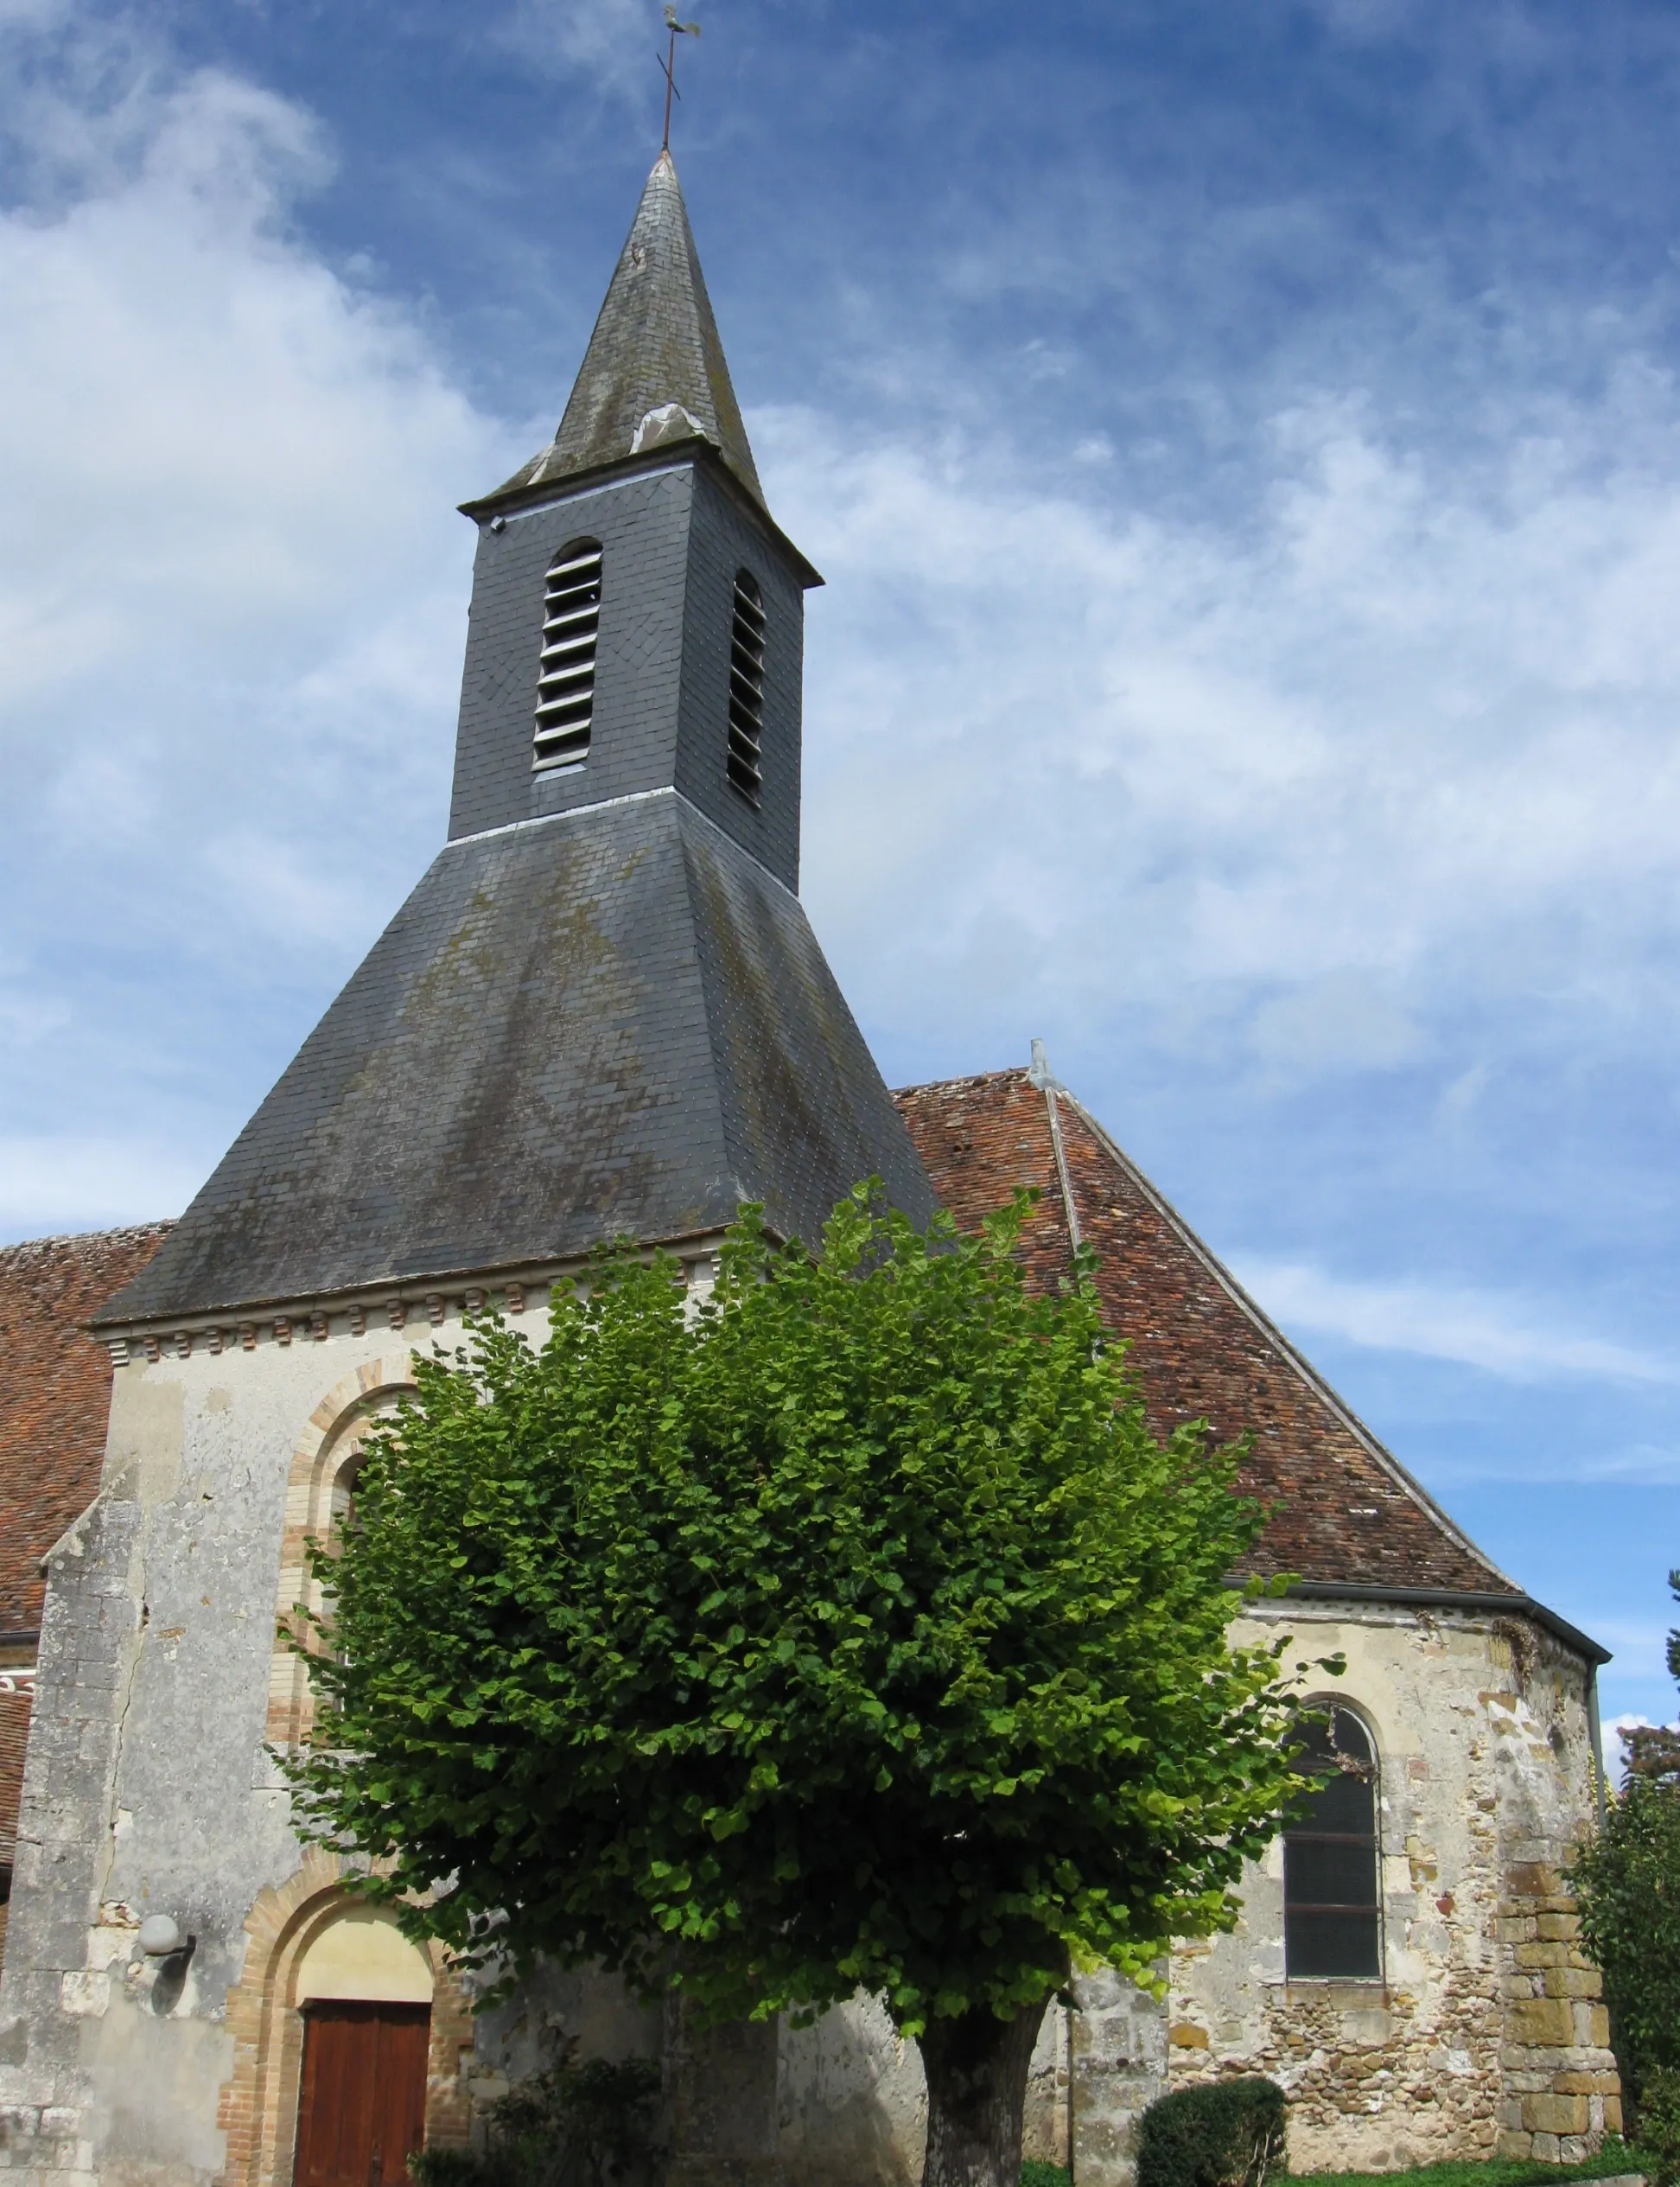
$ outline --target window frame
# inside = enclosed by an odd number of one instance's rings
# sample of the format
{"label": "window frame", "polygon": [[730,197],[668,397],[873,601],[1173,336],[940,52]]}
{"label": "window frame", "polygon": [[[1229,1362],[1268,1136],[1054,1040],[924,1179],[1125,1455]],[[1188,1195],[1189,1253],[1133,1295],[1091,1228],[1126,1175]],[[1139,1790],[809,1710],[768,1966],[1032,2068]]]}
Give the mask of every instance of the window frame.
{"label": "window frame", "polygon": [[[1282,1876],[1282,1922],[1285,1983],[1290,1985],[1356,1984],[1386,1987],[1386,1912],[1383,1840],[1382,1750],[1373,1723],[1364,1709],[1340,1695],[1314,1695],[1304,1706],[1308,1711],[1329,1716],[1331,1750],[1335,1750],[1338,1718],[1347,1718],[1362,1737],[1368,1751],[1368,1764],[1347,1773],[1365,1777],[1369,1790],[1371,1826],[1369,1833],[1315,1829],[1311,1810],[1281,1833]],[[1290,1900],[1290,1853],[1291,1842],[1318,1846],[1370,1846],[1372,1897],[1370,1900]],[[1371,1916],[1373,1966],[1368,1972],[1298,1972],[1294,1961],[1301,1948],[1291,1937],[1292,1915],[1356,1914]]]}

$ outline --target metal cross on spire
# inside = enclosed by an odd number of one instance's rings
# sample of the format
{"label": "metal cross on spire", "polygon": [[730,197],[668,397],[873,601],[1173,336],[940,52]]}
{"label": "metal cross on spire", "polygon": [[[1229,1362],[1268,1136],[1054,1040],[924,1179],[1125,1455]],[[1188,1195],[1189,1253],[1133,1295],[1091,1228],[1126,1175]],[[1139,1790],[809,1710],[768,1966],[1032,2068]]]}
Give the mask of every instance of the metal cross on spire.
{"label": "metal cross on spire", "polygon": [[697,22],[684,23],[678,19],[674,8],[668,0],[664,10],[664,20],[669,34],[668,54],[660,61],[666,83],[662,150],[669,151],[672,98],[681,99],[681,94],[675,85],[674,73],[675,40],[678,35],[700,35],[701,27]]}

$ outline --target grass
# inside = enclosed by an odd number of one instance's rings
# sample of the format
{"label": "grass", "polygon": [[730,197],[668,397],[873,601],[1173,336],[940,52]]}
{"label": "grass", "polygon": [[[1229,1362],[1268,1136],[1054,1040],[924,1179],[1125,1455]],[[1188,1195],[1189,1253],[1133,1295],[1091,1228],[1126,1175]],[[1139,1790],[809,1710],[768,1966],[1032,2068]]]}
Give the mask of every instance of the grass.
{"label": "grass", "polygon": [[[1611,2139],[1596,2158],[1575,2165],[1560,2165],[1525,2160],[1502,2160],[1450,2162],[1383,2174],[1349,2172],[1290,2173],[1289,2187],[1549,2187],[1549,2184],[1603,2179],[1620,2174],[1649,2171],[1649,2161],[1639,2151]],[[1052,2187],[1047,2180],[1034,2187]]]}
{"label": "grass", "polygon": [[[1600,2180],[1626,2173],[1650,2173],[1650,2161],[1642,2152],[1612,2138],[1595,2158],[1575,2165],[1561,2165],[1524,2160],[1459,2161],[1379,2174],[1327,2171],[1289,2174],[1288,2187],[1563,2187],[1564,2183]],[[1026,2160],[1021,2167],[1021,2187],[1075,2187],[1066,2168],[1040,2160]]]}

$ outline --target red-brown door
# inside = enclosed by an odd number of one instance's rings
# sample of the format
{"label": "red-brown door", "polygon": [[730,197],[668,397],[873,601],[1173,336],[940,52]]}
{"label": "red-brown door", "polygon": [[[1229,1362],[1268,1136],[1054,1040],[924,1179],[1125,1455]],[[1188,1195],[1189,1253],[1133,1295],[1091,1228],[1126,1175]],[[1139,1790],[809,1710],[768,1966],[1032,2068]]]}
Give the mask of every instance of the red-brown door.
{"label": "red-brown door", "polygon": [[294,2187],[408,2187],[407,2157],[423,2145],[430,2011],[427,2005],[321,2000],[308,2006]]}

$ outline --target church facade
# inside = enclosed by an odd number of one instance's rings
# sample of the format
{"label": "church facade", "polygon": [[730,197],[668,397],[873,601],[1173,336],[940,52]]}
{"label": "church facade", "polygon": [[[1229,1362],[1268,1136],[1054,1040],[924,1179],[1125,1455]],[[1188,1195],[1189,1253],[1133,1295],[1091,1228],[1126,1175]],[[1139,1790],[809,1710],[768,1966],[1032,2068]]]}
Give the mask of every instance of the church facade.
{"label": "church facade", "polygon": [[303,1548],[342,1517],[367,1429],[411,1387],[413,1357],[489,1304],[540,1342],[550,1295],[607,1236],[665,1246],[703,1291],[721,1233],[749,1199],[780,1235],[813,1239],[833,1202],[869,1174],[917,1221],[943,1204],[970,1225],[1024,1184],[1040,1194],[1021,1247],[1035,1280],[1054,1283],[1086,1242],[1158,1428],[1206,1418],[1218,1436],[1251,1435],[1244,1484],[1273,1509],[1256,1568],[1295,1574],[1295,1591],[1246,1614],[1348,1661],[1327,1701],[1338,1772],[1311,1814],[1246,1879],[1239,1930],[1174,1953],[1164,2004],[1095,1972],[1048,2014],[1034,2067],[1028,2149],[1072,2165],[1082,2187],[1126,2187],[1136,2113],[1175,2082],[1260,2069],[1289,2090],[1295,2164],[1379,2169],[1453,2155],[1585,2156],[1620,2114],[1597,1977],[1580,1953],[1562,1872],[1600,1797],[1594,1674],[1604,1653],[1496,1569],[1324,1384],[1036,1055],[1026,1068],[888,1092],[798,900],[803,592],[819,578],[766,508],[668,155],[652,174],[555,442],[468,513],[479,535],[448,843],[178,1225],[0,1253],[0,1317],[23,1368],[0,1406],[0,1487],[10,1549],[0,1694],[29,1740],[11,1822],[0,1738],[0,1837],[10,1891],[0,1993],[0,2171],[61,2187],[397,2187],[413,2146],[470,2141],[488,2104],[556,2053],[661,2058],[677,2183],[897,2187],[918,2176],[924,2105],[917,2057],[866,1998],[808,2029],[691,2030],[597,1977],[554,1973],[480,2015],[449,1964],[355,1901],[335,1858],[298,1843],[279,1757],[308,1731],[310,1694],[276,1629],[308,1591]]}

